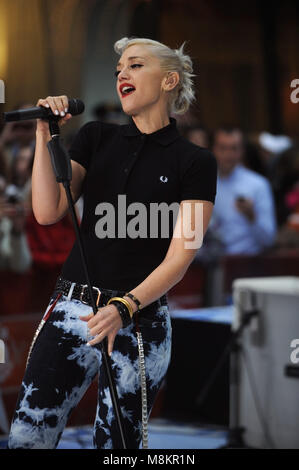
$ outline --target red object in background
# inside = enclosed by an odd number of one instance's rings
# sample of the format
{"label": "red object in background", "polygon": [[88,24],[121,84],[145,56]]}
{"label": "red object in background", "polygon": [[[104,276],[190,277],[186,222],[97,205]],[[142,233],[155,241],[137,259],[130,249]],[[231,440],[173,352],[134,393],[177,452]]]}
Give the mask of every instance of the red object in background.
{"label": "red object in background", "polygon": [[298,232],[299,232],[299,183],[296,183],[292,190],[289,191],[285,196],[285,201],[286,205],[291,211],[292,212],[288,215],[286,224],[288,228],[292,229]]}
{"label": "red object in background", "polygon": [[51,225],[40,225],[36,220],[32,212],[27,216],[26,223],[26,234],[28,243],[33,259],[34,265],[41,266],[55,267],[63,264],[67,257],[75,241],[75,234],[70,214],[68,214],[59,221]]}
{"label": "red object in background", "polygon": [[169,290],[167,295],[169,302],[170,310],[180,308],[184,309],[195,308],[200,308],[204,306],[204,292],[206,280],[206,272],[203,266],[199,263],[193,263],[189,267],[184,276],[182,280]]}
{"label": "red object in background", "polygon": [[298,183],[293,187],[294,188],[287,193],[286,192],[285,198],[285,202],[287,206],[290,210],[293,210],[298,211],[299,209],[299,183]]}

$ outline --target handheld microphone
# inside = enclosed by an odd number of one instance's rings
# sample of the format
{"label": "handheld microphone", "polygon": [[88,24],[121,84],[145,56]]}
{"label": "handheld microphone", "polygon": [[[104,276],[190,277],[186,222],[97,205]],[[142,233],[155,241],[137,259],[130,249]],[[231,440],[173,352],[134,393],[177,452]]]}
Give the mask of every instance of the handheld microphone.
{"label": "handheld microphone", "polygon": [[[55,118],[59,119],[62,117],[57,116],[52,112],[51,108],[47,108],[42,106],[35,107],[8,112],[3,113],[4,120],[5,122],[26,120],[42,118],[41,119]],[[68,113],[74,115],[82,114],[85,108],[84,104],[81,100],[77,99],[68,99]]]}

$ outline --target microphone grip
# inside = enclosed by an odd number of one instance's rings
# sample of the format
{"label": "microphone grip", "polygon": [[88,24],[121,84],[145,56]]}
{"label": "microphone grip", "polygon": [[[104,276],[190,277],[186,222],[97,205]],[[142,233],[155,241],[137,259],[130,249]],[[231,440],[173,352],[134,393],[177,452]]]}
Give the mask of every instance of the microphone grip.
{"label": "microphone grip", "polygon": [[72,177],[72,169],[71,165],[70,158],[65,148],[61,144],[59,136],[52,136],[52,140],[47,143],[47,147],[49,151],[51,158],[53,168],[56,178],[56,182],[62,182],[71,181]]}

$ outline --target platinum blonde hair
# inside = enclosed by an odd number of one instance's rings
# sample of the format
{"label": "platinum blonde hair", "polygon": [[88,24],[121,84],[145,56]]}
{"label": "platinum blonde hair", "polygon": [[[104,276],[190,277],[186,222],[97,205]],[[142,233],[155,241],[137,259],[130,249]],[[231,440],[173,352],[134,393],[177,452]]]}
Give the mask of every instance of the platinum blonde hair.
{"label": "platinum blonde hair", "polygon": [[144,45],[148,47],[153,55],[160,59],[161,69],[166,72],[171,72],[176,71],[179,75],[179,81],[175,88],[169,92],[169,113],[180,114],[184,114],[195,99],[194,85],[192,79],[195,75],[193,73],[193,66],[191,58],[183,52],[185,41],[179,49],[172,49],[165,45],[157,41],[145,38],[129,38],[125,37],[115,42],[114,47],[115,52],[120,55],[130,46],[135,45]]}

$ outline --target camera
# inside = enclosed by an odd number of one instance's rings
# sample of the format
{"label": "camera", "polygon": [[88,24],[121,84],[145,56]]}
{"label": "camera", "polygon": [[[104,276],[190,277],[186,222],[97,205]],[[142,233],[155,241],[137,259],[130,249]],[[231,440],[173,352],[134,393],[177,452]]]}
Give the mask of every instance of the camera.
{"label": "camera", "polygon": [[20,193],[19,189],[14,185],[12,184],[7,186],[5,191],[4,195],[6,202],[12,204],[16,204],[22,201],[24,199],[23,198]]}

